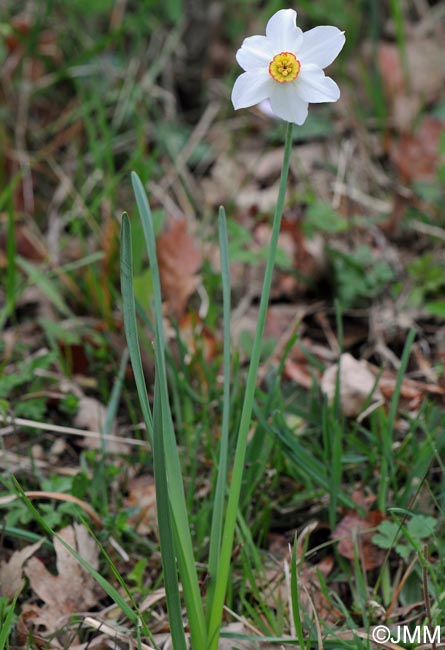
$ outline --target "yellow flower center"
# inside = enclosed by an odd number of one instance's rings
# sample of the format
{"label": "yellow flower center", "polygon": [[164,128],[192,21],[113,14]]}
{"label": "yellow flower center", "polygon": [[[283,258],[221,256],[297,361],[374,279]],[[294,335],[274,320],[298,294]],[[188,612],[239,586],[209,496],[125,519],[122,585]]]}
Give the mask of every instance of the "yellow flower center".
{"label": "yellow flower center", "polygon": [[269,72],[273,79],[280,83],[293,81],[298,75],[300,71],[301,65],[293,53],[287,52],[283,52],[276,55],[269,64]]}

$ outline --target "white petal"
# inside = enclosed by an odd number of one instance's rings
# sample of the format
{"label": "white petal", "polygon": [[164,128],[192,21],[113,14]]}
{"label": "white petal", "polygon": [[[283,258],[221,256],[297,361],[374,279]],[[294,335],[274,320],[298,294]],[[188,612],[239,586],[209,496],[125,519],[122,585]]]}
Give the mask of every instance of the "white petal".
{"label": "white petal", "polygon": [[267,24],[266,31],[267,38],[271,41],[275,54],[286,51],[295,53],[301,46],[303,42],[303,33],[301,29],[296,26],[296,12],[292,9],[284,9],[275,13],[269,20]]}
{"label": "white petal", "polygon": [[259,110],[265,115],[272,118],[279,119],[277,115],[273,112],[271,107],[270,100],[268,99],[264,99],[258,106]]}
{"label": "white petal", "polygon": [[324,68],[332,63],[342,49],[345,42],[345,34],[337,28],[332,26],[319,26],[303,33],[303,43],[298,55],[299,60],[303,63],[312,63]]}
{"label": "white petal", "polygon": [[294,123],[299,125],[303,124],[306,119],[308,112],[308,104],[299,96],[296,83],[275,83],[270,98],[270,102],[273,113],[285,121]]}
{"label": "white petal", "polygon": [[247,72],[241,74],[236,80],[232,92],[232,102],[235,109],[246,108],[259,103],[268,97],[274,82],[267,71]]}
{"label": "white petal", "polygon": [[236,58],[240,66],[246,71],[256,70],[257,69],[267,67],[274,56],[274,52],[269,41],[266,36],[261,36],[257,35],[246,38],[243,42],[241,48],[237,51]]}
{"label": "white petal", "polygon": [[331,78],[326,77],[322,69],[312,64],[302,65],[300,73],[296,81],[296,85],[299,94],[302,99],[310,103],[333,102],[337,101],[340,96],[340,90],[336,83]]}

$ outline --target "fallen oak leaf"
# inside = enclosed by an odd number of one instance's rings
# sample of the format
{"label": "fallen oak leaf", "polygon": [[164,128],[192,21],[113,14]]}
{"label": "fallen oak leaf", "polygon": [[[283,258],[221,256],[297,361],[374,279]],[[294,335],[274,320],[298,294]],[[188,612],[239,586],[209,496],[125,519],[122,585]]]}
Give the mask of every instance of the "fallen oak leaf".
{"label": "fallen oak leaf", "polygon": [[[74,427],[81,429],[103,432],[108,413],[106,407],[94,397],[87,396],[82,393],[79,398],[76,415],[74,419]],[[129,453],[129,446],[122,442],[118,442],[109,437],[109,435],[113,436],[116,432],[116,424],[114,420],[111,424],[111,429],[109,433],[103,433],[100,439],[90,438],[86,437],[82,444],[89,449],[100,448],[104,443],[108,453]]]}
{"label": "fallen oak leaf", "polygon": [[29,545],[18,551],[14,552],[7,562],[2,560],[0,563],[0,596],[12,600],[16,594],[20,592],[23,588],[24,584],[23,572],[25,564],[40,547],[44,540],[42,539],[35,543]]}
{"label": "fallen oak leaf", "polygon": [[312,387],[314,379],[314,374],[310,370],[307,362],[304,361],[299,363],[291,359],[287,358],[284,364],[284,374],[285,378],[290,380],[307,390],[308,390]]}
{"label": "fallen oak leaf", "polygon": [[[320,575],[326,580],[334,565],[334,559],[332,555],[328,555],[315,564],[311,564],[305,557],[310,536],[319,526],[319,522],[315,520],[305,525],[296,538],[297,578],[299,587],[298,591],[300,611],[310,614],[313,606],[323,620],[335,623],[341,619],[342,615],[328,599],[324,593],[320,579]],[[285,535],[277,533],[270,533],[268,552],[275,557],[276,565],[272,569],[265,568],[263,579],[259,579],[258,586],[262,591],[263,600],[272,608],[276,606],[278,598],[284,603],[290,600],[289,562],[291,562],[289,542]]]}
{"label": "fallen oak leaf", "polygon": [[[445,394],[445,388],[439,385],[432,383],[428,383],[404,377],[400,387],[400,397],[405,403],[409,411],[416,410],[420,406],[426,394],[444,396]],[[378,387],[386,402],[390,401],[396,389],[398,380],[396,373],[386,370],[379,377]],[[373,372],[376,377],[381,373],[378,367],[368,363],[368,368]]]}
{"label": "fallen oak leaf", "polygon": [[144,475],[134,478],[129,481],[127,486],[128,494],[124,500],[125,506],[136,510],[127,521],[139,535],[150,535],[157,527],[157,518],[156,499],[154,478],[145,474]]}
{"label": "fallen oak leaf", "polygon": [[364,570],[368,571],[380,567],[384,563],[385,551],[377,547],[371,540],[376,528],[384,520],[384,515],[379,510],[367,512],[366,516],[361,516],[354,512],[350,512],[343,517],[336,527],[331,536],[334,539],[339,540],[338,547],[338,553],[353,562],[356,554],[361,560]]}
{"label": "fallen oak leaf", "polygon": [[[26,223],[19,222],[15,224],[14,231],[16,251],[21,256],[31,261],[42,262],[47,259],[48,253],[43,243],[36,233],[29,228]],[[0,232],[0,267],[5,268],[8,263],[7,249],[8,235],[4,232]]]}
{"label": "fallen oak leaf", "polygon": [[99,548],[84,526],[79,524],[68,526],[60,531],[54,539],[54,545],[56,556],[57,575],[51,574],[41,560],[34,557],[29,560],[25,569],[25,573],[29,579],[31,588],[44,603],[43,607],[35,608],[35,614],[40,626],[44,627],[48,633],[52,633],[59,629],[60,620],[74,612],[90,609],[97,604],[100,591],[95,580],[88,572],[66,548],[63,541],[76,551],[93,569],[97,570],[99,565]]}
{"label": "fallen oak leaf", "polygon": [[369,402],[370,406],[365,411],[366,415],[372,410],[383,404],[383,397],[376,383],[376,378],[368,368],[366,363],[355,359],[350,353],[343,353],[340,358],[340,371],[339,370],[338,363],[328,368],[324,373],[321,380],[321,388],[323,393],[327,396],[329,403],[333,403],[337,384],[337,374],[340,372],[339,382],[340,388],[340,402],[341,408],[345,416],[350,417],[357,417],[362,411],[365,405]]}
{"label": "fallen oak leaf", "polygon": [[406,182],[425,180],[432,180],[437,176],[440,160],[440,143],[445,131],[445,125],[441,120],[427,115],[422,120],[417,130],[412,133],[403,133],[399,139],[391,142],[389,153],[399,172]]}
{"label": "fallen oak leaf", "polygon": [[36,648],[43,649],[48,647],[47,641],[39,630],[40,620],[39,621],[40,608],[27,602],[22,605],[20,614],[17,621],[16,630],[17,642],[19,646],[24,647],[29,643],[29,639],[32,639]]}
{"label": "fallen oak leaf", "polygon": [[199,285],[201,281],[198,271],[202,262],[202,255],[187,227],[187,219],[174,220],[168,229],[157,238],[157,252],[161,285],[164,299],[172,313],[179,319],[183,314],[188,300]]}
{"label": "fallen oak leaf", "polygon": [[300,586],[299,595],[299,602],[300,610],[310,614],[312,608],[314,608],[321,619],[334,624],[343,618],[343,614],[334,606],[333,601],[328,600],[323,590],[320,579],[320,574],[326,579],[334,567],[334,559],[330,554],[314,565],[304,562],[298,570],[298,581]]}
{"label": "fallen oak leaf", "polygon": [[[406,60],[407,68],[404,72],[400,49],[397,44],[389,43],[383,43],[378,47],[377,60],[386,95],[392,111],[395,127],[403,131],[410,127],[424,105],[434,102],[441,95],[445,78],[445,74],[441,63],[443,59],[443,44],[428,37],[417,38],[413,36],[407,41],[406,52]],[[428,74],[423,73],[428,69]]]}

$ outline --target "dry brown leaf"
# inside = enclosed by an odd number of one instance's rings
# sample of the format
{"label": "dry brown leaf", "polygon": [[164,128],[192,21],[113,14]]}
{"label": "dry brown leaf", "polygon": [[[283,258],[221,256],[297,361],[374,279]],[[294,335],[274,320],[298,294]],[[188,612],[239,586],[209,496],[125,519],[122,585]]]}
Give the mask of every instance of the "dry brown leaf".
{"label": "dry brown leaf", "polygon": [[255,182],[241,187],[236,197],[236,206],[241,212],[254,210],[260,213],[271,213],[274,209],[276,203],[278,191],[278,182],[269,187],[261,188]]}
{"label": "dry brown leaf", "polygon": [[274,183],[280,176],[282,166],[284,147],[278,147],[268,151],[263,154],[255,165],[254,169],[255,179],[262,185]]}
{"label": "dry brown leaf", "polygon": [[[328,556],[315,565],[304,562],[298,567],[299,599],[300,609],[310,616],[313,608],[324,621],[337,622],[342,615],[323,594],[318,573],[326,579],[335,564],[332,556]],[[280,566],[265,570],[265,581],[259,584],[262,594],[262,599],[271,608],[276,608],[278,603],[289,603],[289,588],[284,576],[284,568]],[[286,553],[290,562],[289,552]]]}
{"label": "dry brown leaf", "polygon": [[376,502],[377,498],[375,494],[368,494],[364,492],[363,485],[359,485],[353,492],[351,496],[353,502],[366,511],[369,511],[372,505]]}
{"label": "dry brown leaf", "polygon": [[[299,597],[300,609],[311,616],[313,607],[318,615],[326,621],[335,622],[342,618],[341,614],[323,594],[319,578],[319,572],[326,579],[332,570],[334,563],[333,556],[324,557],[318,564],[311,564],[303,559],[306,540],[318,526],[318,521],[311,521],[299,532],[296,551],[298,566],[297,570],[299,587]],[[269,542],[269,553],[273,554],[279,562],[274,568],[266,569],[266,581],[260,585],[265,600],[271,608],[276,607],[278,599],[283,603],[288,603],[290,599],[289,586],[289,581],[285,579],[286,572],[284,564],[290,565],[291,559],[291,554],[289,541],[284,534],[270,533],[268,538]]]}
{"label": "dry brown leaf", "polygon": [[[340,359],[340,402],[343,413],[348,417],[357,417],[362,411],[368,400],[374,408],[383,403],[383,397],[376,383],[376,379],[374,375],[368,368],[365,362],[358,361],[348,353],[343,353]],[[321,382],[321,388],[331,404],[333,402],[335,394],[338,369],[338,363],[325,370]]]}
{"label": "dry brown leaf", "polygon": [[425,116],[414,133],[405,133],[401,135],[400,139],[393,141],[389,149],[390,156],[405,181],[433,180],[436,176],[440,159],[439,149],[441,137],[445,130],[445,126],[443,122],[430,116]]}
{"label": "dry brown leaf", "polygon": [[[80,429],[86,429],[92,431],[101,431],[105,422],[107,412],[105,407],[97,399],[83,395],[79,399],[77,412],[74,421],[74,426]],[[100,441],[97,442],[100,446]]]}
{"label": "dry brown leaf", "polygon": [[287,358],[284,365],[284,376],[304,388],[308,390],[310,389],[313,383],[313,373],[309,369],[307,361],[297,362],[290,358]]}
{"label": "dry brown leaf", "polygon": [[44,603],[43,607],[34,609],[35,620],[32,624],[44,627],[47,633],[55,632],[59,627],[62,619],[73,612],[87,610],[95,606],[98,602],[100,591],[96,582],[68,550],[63,545],[62,540],[79,553],[97,571],[99,564],[99,549],[84,526],[79,524],[74,524],[61,530],[54,540],[54,545],[56,556],[57,576],[50,573],[42,561],[36,558],[31,558],[25,568],[25,572],[29,579],[31,588]]}
{"label": "dry brown leaf", "polygon": [[354,562],[356,553],[361,560],[363,568],[367,571],[380,567],[383,563],[385,555],[385,551],[373,544],[371,540],[376,528],[384,520],[384,515],[379,511],[371,511],[363,517],[354,512],[347,513],[337,526],[332,534],[332,539],[339,539],[338,548],[338,552],[344,557]]}
{"label": "dry brown leaf", "polygon": [[23,603],[16,627],[17,641],[20,647],[25,647],[29,643],[29,639],[32,638],[36,648],[48,648],[47,643],[43,635],[39,630],[40,618],[40,608],[29,603]]}
{"label": "dry brown leaf", "polygon": [[441,93],[445,82],[445,73],[443,63],[443,49],[444,45],[428,37],[417,38],[413,36],[407,40],[406,55],[406,75],[404,71],[399,47],[395,44],[384,43],[380,45],[378,52],[378,63],[387,97],[392,105],[393,121],[396,127],[403,131],[410,127],[420,110],[426,105],[436,100]]}
{"label": "dry brown leaf", "polygon": [[205,203],[209,206],[216,206],[235,198],[240,188],[240,180],[244,178],[246,174],[245,166],[232,155],[221,152],[217,157],[211,171],[210,176],[202,179],[202,187],[205,199]]}
{"label": "dry brown leaf", "polygon": [[[419,408],[426,394],[439,395],[443,396],[445,392],[444,388],[435,384],[426,383],[412,380],[408,378],[404,378],[400,388],[400,398],[406,402],[408,410],[414,410]],[[391,399],[397,384],[397,377],[395,373],[385,371],[379,381],[379,388],[385,399],[389,401]]]}
{"label": "dry brown leaf", "polygon": [[306,612],[311,616],[312,607],[316,612],[318,617],[324,621],[334,624],[343,618],[343,616],[326,597],[323,592],[320,582],[319,573],[326,579],[334,566],[334,560],[332,556],[327,556],[315,565],[311,565],[304,563],[298,571],[299,588],[299,605],[301,610]]}
{"label": "dry brown leaf", "polygon": [[34,544],[24,547],[22,550],[14,552],[7,562],[0,562],[0,596],[8,598],[9,600],[13,599],[16,594],[21,591],[24,585],[23,570],[25,564],[40,547],[44,540],[43,539]]}
{"label": "dry brown leaf", "polygon": [[168,229],[159,236],[157,242],[157,251],[163,296],[169,308],[177,318],[181,317],[185,310],[188,300],[201,281],[198,272],[202,262],[202,256],[193,237],[188,231],[186,219],[172,221]]}
{"label": "dry brown leaf", "polygon": [[125,506],[133,508],[137,511],[129,518],[129,524],[133,526],[136,532],[141,535],[147,535],[152,533],[157,527],[157,522],[156,499],[154,478],[148,475],[143,475],[130,480],[127,486],[128,494],[125,500]]}
{"label": "dry brown leaf", "polygon": [[[79,399],[77,413],[74,419],[74,426],[77,428],[95,432],[102,432],[107,416],[107,408],[96,399],[82,394]],[[107,452],[114,453],[128,453],[129,449],[126,444],[113,440],[107,440],[106,434],[104,436]],[[100,448],[103,441],[99,438],[94,438],[86,437],[83,441],[83,445],[88,448]],[[111,428],[110,433],[114,435],[117,429],[114,422]]]}
{"label": "dry brown leaf", "polygon": [[[22,222],[15,223],[15,243],[17,254],[26,259],[32,261],[42,262],[47,259],[48,253],[42,240],[36,232]],[[7,236],[6,232],[0,232],[0,267],[7,267]]]}

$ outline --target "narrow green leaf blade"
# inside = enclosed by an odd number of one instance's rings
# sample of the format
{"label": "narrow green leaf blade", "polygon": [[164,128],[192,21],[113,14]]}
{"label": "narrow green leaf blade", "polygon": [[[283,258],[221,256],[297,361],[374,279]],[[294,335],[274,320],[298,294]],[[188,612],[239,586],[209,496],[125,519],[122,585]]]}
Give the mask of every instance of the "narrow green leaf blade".
{"label": "narrow green leaf blade", "polygon": [[187,650],[182,615],[173,536],[168,491],[168,483],[163,440],[162,406],[158,378],[155,381],[153,444],[155,485],[161,553],[168,613],[174,650]]}
{"label": "narrow green leaf blade", "polygon": [[153,420],[143,370],[138,336],[135,303],[133,285],[133,269],[131,239],[131,230],[128,216],[125,212],[122,217],[121,232],[120,264],[121,268],[121,288],[123,303],[123,311],[125,332],[139,399],[143,415],[150,441],[153,441]]}

